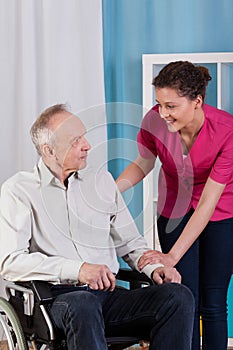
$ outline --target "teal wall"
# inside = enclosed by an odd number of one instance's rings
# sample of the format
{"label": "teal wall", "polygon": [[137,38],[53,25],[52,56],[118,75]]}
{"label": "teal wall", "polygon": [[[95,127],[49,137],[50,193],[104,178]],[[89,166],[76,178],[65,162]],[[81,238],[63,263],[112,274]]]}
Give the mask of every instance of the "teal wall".
{"label": "teal wall", "polygon": [[228,292],[228,329],[229,337],[233,338],[233,277],[232,277]]}
{"label": "teal wall", "polygon": [[[129,162],[134,159],[137,152],[136,142],[131,146],[132,154],[128,156],[128,147],[124,147],[122,140],[135,140],[135,133],[141,122],[142,114],[140,107],[142,103],[142,54],[151,53],[208,52],[228,52],[233,51],[233,0],[198,0],[192,1],[176,0],[103,0],[103,31],[104,53],[105,93],[109,112],[107,116],[108,120],[109,156],[109,169],[116,178]],[[137,225],[141,228],[141,217],[142,203],[139,199],[142,195],[142,188],[140,184],[130,196],[129,207],[133,215],[137,219]],[[134,111],[134,117],[128,115],[128,107],[124,110],[124,104],[131,104]],[[116,113],[114,103],[121,104],[122,114]],[[134,128],[125,128],[122,122],[133,124]],[[233,112],[233,105],[230,110]]]}
{"label": "teal wall", "polygon": [[[135,141],[137,130],[140,124],[142,116],[142,54],[151,53],[233,52],[233,0],[197,0],[193,1],[181,0],[103,0],[104,71],[105,75],[105,89],[107,106],[108,132],[108,139],[109,169],[116,178],[128,163],[134,159],[137,153],[137,146]],[[126,194],[126,199],[130,210],[133,215],[140,230],[142,230],[142,186],[140,183],[130,194]],[[233,338],[233,322],[232,318],[233,312],[233,287],[229,291],[229,332]],[[233,94],[229,110],[233,113]]]}

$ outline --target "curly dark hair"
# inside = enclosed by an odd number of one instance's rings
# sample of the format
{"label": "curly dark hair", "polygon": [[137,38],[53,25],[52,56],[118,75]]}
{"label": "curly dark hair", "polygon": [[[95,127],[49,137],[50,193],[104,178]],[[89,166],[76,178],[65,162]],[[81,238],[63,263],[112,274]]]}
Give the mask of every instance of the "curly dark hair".
{"label": "curly dark hair", "polygon": [[203,66],[197,66],[190,62],[186,61],[176,61],[170,63],[165,66],[153,80],[152,84],[157,88],[162,88],[167,87],[171,88],[176,89],[178,94],[182,96],[188,97],[190,100],[194,100],[198,95],[201,95],[204,102],[206,91],[207,83],[212,79],[207,68]]}

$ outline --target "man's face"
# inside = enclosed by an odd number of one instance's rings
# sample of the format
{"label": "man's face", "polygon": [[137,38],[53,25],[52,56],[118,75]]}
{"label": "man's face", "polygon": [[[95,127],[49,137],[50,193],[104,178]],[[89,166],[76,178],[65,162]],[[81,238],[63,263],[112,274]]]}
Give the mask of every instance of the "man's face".
{"label": "man's face", "polygon": [[91,148],[85,137],[86,130],[83,124],[79,118],[75,116],[68,112],[63,112],[55,117],[52,127],[54,134],[54,140],[55,138],[54,146],[55,158],[57,163],[64,171],[69,172],[77,171],[84,168],[86,165],[87,154],[90,148]]}

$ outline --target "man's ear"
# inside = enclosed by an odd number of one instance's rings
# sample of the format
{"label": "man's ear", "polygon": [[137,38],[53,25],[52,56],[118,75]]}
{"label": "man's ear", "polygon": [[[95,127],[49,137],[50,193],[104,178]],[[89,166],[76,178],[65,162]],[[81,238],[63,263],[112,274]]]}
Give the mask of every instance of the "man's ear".
{"label": "man's ear", "polygon": [[47,157],[53,157],[55,154],[54,149],[49,146],[50,145],[44,144],[42,147],[42,153]]}

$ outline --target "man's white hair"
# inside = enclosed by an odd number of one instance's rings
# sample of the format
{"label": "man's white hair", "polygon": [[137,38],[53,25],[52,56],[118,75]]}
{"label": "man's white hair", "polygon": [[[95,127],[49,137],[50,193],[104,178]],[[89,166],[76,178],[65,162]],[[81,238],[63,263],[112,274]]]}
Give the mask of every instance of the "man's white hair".
{"label": "man's white hair", "polygon": [[41,156],[42,154],[43,145],[47,144],[49,147],[54,148],[55,136],[54,132],[50,129],[49,124],[51,120],[55,114],[64,112],[68,112],[69,110],[68,106],[65,104],[57,104],[48,108],[43,112],[41,114],[34,123],[31,128],[30,133],[32,141],[34,144],[39,155]]}

